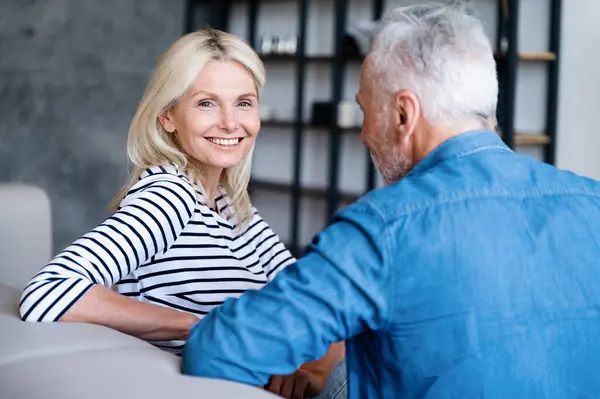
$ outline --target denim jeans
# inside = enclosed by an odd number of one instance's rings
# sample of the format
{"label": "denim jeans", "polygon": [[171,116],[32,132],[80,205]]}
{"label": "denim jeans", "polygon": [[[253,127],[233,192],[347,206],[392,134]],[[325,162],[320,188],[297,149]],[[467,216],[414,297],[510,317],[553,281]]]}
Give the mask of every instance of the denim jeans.
{"label": "denim jeans", "polygon": [[345,360],[342,360],[335,368],[332,373],[328,379],[325,387],[323,391],[316,399],[347,399],[347,378]]}

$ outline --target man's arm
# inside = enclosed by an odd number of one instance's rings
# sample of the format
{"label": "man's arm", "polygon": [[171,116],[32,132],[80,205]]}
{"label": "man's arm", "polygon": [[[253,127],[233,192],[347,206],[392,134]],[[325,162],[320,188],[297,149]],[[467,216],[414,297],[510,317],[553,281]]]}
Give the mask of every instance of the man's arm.
{"label": "man's arm", "polygon": [[362,332],[384,328],[388,318],[387,287],[389,283],[389,269],[385,262],[385,239],[381,233],[383,225],[376,213],[363,203],[348,208],[337,215],[332,225],[316,237],[307,254],[296,263],[287,267],[270,283],[259,291],[247,291],[241,298],[228,300],[220,307],[214,310],[193,327],[185,347],[183,357],[183,373],[191,375],[231,380],[257,386],[264,386],[272,375],[287,375],[293,373],[304,363],[323,357],[332,343],[343,341]]}

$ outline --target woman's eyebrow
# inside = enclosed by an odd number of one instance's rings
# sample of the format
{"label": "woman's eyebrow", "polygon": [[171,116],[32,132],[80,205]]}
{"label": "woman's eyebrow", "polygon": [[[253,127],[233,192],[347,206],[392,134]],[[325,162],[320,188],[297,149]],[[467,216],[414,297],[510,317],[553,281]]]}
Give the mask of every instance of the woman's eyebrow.
{"label": "woman's eyebrow", "polygon": [[191,95],[191,97],[196,97],[200,95],[207,96],[214,98],[218,98],[219,96],[214,93],[209,92],[202,90],[198,90]]}
{"label": "woman's eyebrow", "polygon": [[[217,94],[202,90],[198,90],[200,91],[195,92],[190,96],[192,97],[196,97],[200,95],[209,96],[207,97],[216,98],[220,98]],[[251,97],[257,98],[257,94],[250,92],[247,93],[239,94],[238,98]]]}

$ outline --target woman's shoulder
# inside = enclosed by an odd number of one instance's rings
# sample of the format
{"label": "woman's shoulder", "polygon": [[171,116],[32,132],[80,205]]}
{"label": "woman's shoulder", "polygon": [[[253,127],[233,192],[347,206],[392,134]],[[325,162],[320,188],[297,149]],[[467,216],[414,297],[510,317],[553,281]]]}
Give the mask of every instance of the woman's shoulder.
{"label": "woman's shoulder", "polygon": [[141,182],[146,182],[163,179],[176,180],[180,180],[184,182],[193,187],[193,185],[191,181],[185,172],[181,171],[181,169],[175,165],[169,164],[163,165],[158,165],[150,167],[144,170],[140,175],[138,179],[138,184]]}
{"label": "woman's shoulder", "polygon": [[190,206],[195,205],[197,194],[194,185],[186,173],[182,171],[176,165],[167,164],[153,166],[146,169],[141,173],[136,183],[131,186],[124,199],[125,202],[132,197],[136,197],[151,188],[153,192],[161,192],[170,197],[174,196],[179,197]]}
{"label": "woman's shoulder", "polygon": [[261,230],[268,226],[268,224],[263,218],[257,209],[254,205],[251,206],[252,214],[250,221],[248,225],[247,231],[250,232],[254,231]]}

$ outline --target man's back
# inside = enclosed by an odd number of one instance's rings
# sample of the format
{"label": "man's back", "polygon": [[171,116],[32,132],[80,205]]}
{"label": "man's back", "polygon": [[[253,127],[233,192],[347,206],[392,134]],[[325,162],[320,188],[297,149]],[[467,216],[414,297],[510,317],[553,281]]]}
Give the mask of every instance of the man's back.
{"label": "man's back", "polygon": [[442,398],[449,397],[494,397],[551,398],[594,397],[600,394],[600,380],[596,375],[600,365],[600,274],[596,265],[600,256],[600,184],[515,154],[507,148],[493,132],[475,132],[458,136],[439,147],[399,183],[372,193],[362,200],[379,214],[385,224],[380,233],[387,243],[384,262],[389,265],[390,273],[386,288],[390,307],[388,324],[382,331],[359,335],[348,343],[350,390],[362,397]]}

